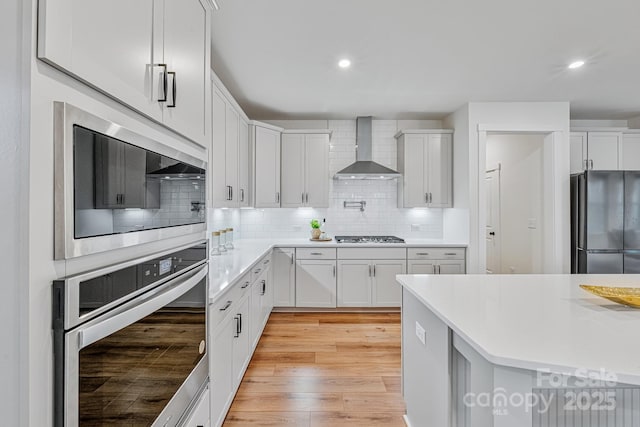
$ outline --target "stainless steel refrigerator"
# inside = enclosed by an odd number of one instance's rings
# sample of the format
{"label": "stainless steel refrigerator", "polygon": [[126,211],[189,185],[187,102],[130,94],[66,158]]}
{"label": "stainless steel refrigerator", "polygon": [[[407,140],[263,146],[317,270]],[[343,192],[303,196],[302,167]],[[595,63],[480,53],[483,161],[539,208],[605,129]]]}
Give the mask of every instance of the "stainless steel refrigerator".
{"label": "stainless steel refrigerator", "polygon": [[596,273],[605,274],[640,273],[640,172],[630,171],[588,171],[571,177],[571,205],[572,273]]}

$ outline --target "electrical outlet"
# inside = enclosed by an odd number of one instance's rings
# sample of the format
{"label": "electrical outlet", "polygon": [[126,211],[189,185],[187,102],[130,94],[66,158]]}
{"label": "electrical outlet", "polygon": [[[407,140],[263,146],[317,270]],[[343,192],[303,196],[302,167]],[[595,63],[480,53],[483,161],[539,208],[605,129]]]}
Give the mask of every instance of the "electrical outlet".
{"label": "electrical outlet", "polygon": [[416,335],[418,338],[423,344],[424,345],[426,345],[426,333],[424,328],[416,321]]}

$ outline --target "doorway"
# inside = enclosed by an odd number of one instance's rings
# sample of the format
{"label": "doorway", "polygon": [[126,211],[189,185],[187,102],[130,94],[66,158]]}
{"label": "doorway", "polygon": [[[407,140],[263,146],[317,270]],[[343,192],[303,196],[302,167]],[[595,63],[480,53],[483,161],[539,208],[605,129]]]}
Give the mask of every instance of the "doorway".
{"label": "doorway", "polygon": [[485,205],[486,274],[539,274],[544,272],[543,259],[544,217],[545,208],[544,187],[545,135],[533,133],[487,133],[486,144],[486,165],[489,167],[485,176]]}

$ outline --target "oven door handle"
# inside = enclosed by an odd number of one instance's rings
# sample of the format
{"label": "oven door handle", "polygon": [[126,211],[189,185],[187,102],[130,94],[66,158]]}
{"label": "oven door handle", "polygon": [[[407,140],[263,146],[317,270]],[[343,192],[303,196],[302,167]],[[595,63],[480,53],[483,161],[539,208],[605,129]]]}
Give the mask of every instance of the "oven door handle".
{"label": "oven door handle", "polygon": [[92,321],[78,331],[78,350],[86,347],[151,314],[179,297],[198,284],[201,280],[207,276],[207,264],[202,267],[177,278],[129,302],[107,314]]}

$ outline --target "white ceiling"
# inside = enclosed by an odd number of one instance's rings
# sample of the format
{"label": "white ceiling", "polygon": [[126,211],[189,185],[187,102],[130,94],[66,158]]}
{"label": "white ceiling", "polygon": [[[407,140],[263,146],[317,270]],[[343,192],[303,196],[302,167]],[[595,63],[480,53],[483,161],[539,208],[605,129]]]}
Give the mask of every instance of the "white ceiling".
{"label": "white ceiling", "polygon": [[[640,115],[640,0],[323,0],[219,0],[220,6],[213,19],[213,67],[251,119],[315,118],[352,118],[358,115],[371,115],[381,118],[440,118],[470,101],[571,101],[572,119],[622,119]],[[588,64],[577,70],[567,70],[567,64],[577,58],[584,58]],[[344,57],[352,59],[352,67],[346,71],[337,67],[338,60]]]}

